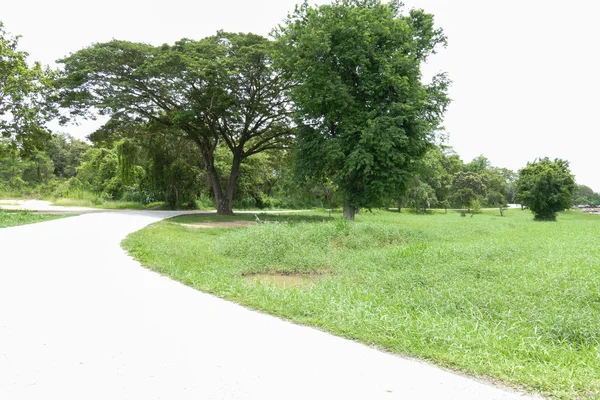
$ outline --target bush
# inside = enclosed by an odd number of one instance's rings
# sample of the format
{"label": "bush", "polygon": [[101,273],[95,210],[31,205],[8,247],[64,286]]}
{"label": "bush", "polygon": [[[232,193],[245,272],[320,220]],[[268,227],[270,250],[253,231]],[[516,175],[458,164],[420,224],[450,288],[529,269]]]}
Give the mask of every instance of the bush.
{"label": "bush", "polygon": [[518,202],[530,208],[534,215],[534,220],[552,221],[556,220],[556,213],[564,210],[570,208],[575,192],[577,188],[574,177],[570,172],[568,162],[563,160],[558,159],[552,160],[545,158],[527,164],[527,166],[519,171],[519,178],[517,182],[517,193],[516,198]]}

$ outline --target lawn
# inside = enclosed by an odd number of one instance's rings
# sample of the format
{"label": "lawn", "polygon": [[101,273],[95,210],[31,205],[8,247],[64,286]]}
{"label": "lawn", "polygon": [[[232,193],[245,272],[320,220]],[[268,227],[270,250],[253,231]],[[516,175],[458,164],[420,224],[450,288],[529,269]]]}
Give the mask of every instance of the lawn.
{"label": "lawn", "polygon": [[[471,217],[461,217],[458,213],[418,215],[380,211],[361,213],[354,224],[314,213],[309,216],[259,216],[265,223],[243,228],[194,229],[188,225],[219,220],[216,216],[190,215],[167,220],[130,235],[122,244],[144,265],[193,287],[299,323],[316,326],[335,334],[378,346],[393,352],[425,359],[441,365],[553,397],[571,399],[600,397],[600,251],[596,242],[600,217],[573,211],[560,214],[558,222],[534,222],[529,211],[509,210],[504,218],[491,211]],[[248,279],[261,273],[304,277],[309,284],[281,286],[270,280]],[[253,219],[252,214],[225,218],[225,220]]]}
{"label": "lawn", "polygon": [[66,215],[48,214],[38,214],[33,212],[23,211],[12,211],[0,210],[0,228],[4,228],[12,226],[28,224],[62,218],[66,217]]}

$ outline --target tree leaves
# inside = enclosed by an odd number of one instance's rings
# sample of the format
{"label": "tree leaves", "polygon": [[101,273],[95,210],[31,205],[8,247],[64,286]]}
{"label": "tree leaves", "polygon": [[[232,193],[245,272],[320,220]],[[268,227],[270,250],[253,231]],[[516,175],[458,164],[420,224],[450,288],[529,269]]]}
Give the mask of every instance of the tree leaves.
{"label": "tree leaves", "polygon": [[14,37],[6,32],[1,21],[0,23],[0,137],[10,139],[12,145],[20,150],[23,155],[32,155],[36,148],[43,147],[45,142],[50,137],[48,132],[44,127],[45,123],[54,116],[56,111],[48,99],[52,95],[51,86],[52,71],[43,69],[38,62],[29,67],[27,60],[28,54],[18,49],[18,36]]}
{"label": "tree leaves", "polygon": [[534,214],[536,220],[556,220],[556,212],[566,210],[571,206],[573,197],[577,188],[574,177],[570,172],[568,162],[560,159],[556,159],[552,162],[548,157],[534,161],[519,171],[519,178],[517,182],[517,201],[524,205],[528,206]]}
{"label": "tree leaves", "polygon": [[304,2],[274,34],[277,40],[276,63],[289,73],[288,77],[294,85],[291,93],[296,109],[295,116],[298,124],[308,126],[298,131],[297,150],[308,167],[303,170],[308,179],[330,178],[341,188],[346,202],[352,206],[371,206],[392,193],[397,193],[408,184],[410,165],[425,154],[431,143],[433,132],[440,127],[441,118],[449,101],[446,93],[449,82],[443,74],[436,77],[430,86],[421,82],[420,64],[440,45],[446,44],[443,32],[433,27],[433,17],[420,10],[413,10],[404,16],[399,2],[385,4],[378,0],[338,0],[329,5],[311,7]]}
{"label": "tree leaves", "polygon": [[[287,84],[281,77],[282,72],[274,68],[271,59],[271,41],[258,35],[220,32],[215,35],[198,41],[183,39],[172,45],[152,46],[147,44],[118,41],[96,44],[58,61],[64,64],[64,72],[59,80],[62,105],[69,108],[73,117],[91,118],[95,110],[111,116],[111,125],[128,124],[132,121],[161,124],[175,134],[180,131],[197,145],[207,169],[220,212],[229,213],[241,162],[246,158],[266,150],[288,147],[292,137],[289,102],[286,96]],[[233,156],[230,175],[224,191],[215,168],[215,150],[221,143],[225,144]]]}

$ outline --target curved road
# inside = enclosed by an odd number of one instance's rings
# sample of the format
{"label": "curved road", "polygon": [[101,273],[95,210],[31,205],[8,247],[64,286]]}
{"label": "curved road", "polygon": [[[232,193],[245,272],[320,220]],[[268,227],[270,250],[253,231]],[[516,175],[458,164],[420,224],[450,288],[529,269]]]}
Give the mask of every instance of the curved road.
{"label": "curved road", "polygon": [[163,212],[103,212],[0,230],[0,400],[48,399],[74,400],[163,399],[167,400],[206,399],[489,399],[506,400],[531,398],[451,373],[426,364],[392,355],[306,327],[295,325],[270,316],[264,315],[192,289],[143,268],[125,254],[118,244],[127,234],[175,213]]}

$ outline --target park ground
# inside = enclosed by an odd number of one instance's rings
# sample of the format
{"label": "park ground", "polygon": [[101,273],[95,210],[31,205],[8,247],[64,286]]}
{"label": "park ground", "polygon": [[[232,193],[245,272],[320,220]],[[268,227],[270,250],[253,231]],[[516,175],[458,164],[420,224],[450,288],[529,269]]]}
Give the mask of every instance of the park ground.
{"label": "park ground", "polygon": [[535,398],[472,379],[417,361],[385,353],[374,348],[251,310],[194,289],[143,268],[119,247],[123,237],[147,225],[181,213],[156,211],[88,212],[80,216],[15,227],[0,229],[1,262],[0,270],[0,399],[5,400],[51,398],[70,399],[197,399],[202,398],[251,400],[288,399],[406,399],[439,398],[470,400],[522,400]]}
{"label": "park ground", "polygon": [[[597,398],[600,394],[600,291],[600,280],[597,273],[599,256],[595,241],[599,216],[573,211],[561,213],[557,223],[534,222],[529,211],[511,210],[502,218],[493,210],[462,218],[458,212],[420,214],[377,211],[360,213],[355,223],[348,223],[336,213],[316,212],[293,214],[258,214],[259,224],[252,212],[225,217],[201,214],[174,217],[132,234],[122,244],[147,267],[192,287],[298,323],[312,326],[395,353],[425,360],[477,377],[554,398],[568,399]],[[0,227],[25,224],[65,216],[0,211]]]}
{"label": "park ground", "polygon": [[295,215],[259,215],[260,223],[256,223],[253,215],[218,216],[196,215],[179,216],[150,226],[129,236],[122,244],[131,254],[149,268],[192,287],[295,322],[312,326],[396,353],[431,361],[439,365],[551,397],[567,399],[598,398],[600,394],[600,278],[598,272],[600,252],[596,242],[599,217],[575,211],[561,213],[557,223],[534,222],[529,211],[509,210],[504,218],[491,210],[472,216],[461,217],[457,212],[418,215],[405,212],[401,214],[378,210],[359,214],[355,223],[349,223],[335,214],[314,212]]}

